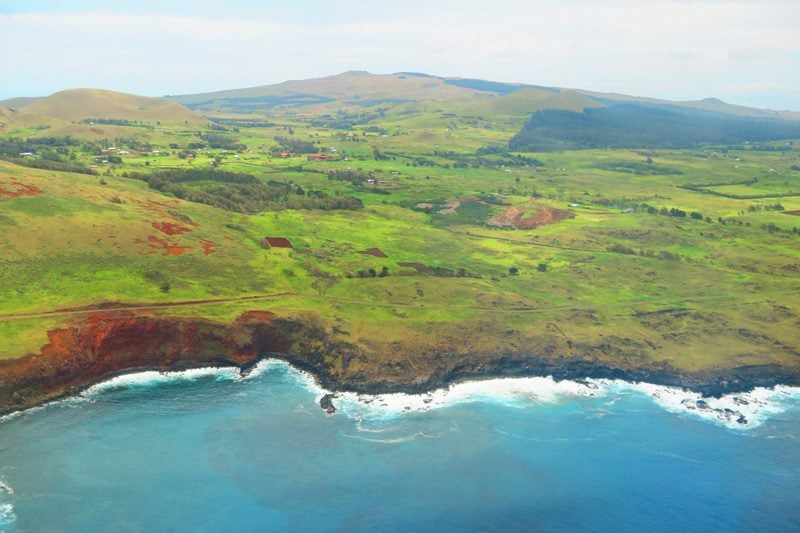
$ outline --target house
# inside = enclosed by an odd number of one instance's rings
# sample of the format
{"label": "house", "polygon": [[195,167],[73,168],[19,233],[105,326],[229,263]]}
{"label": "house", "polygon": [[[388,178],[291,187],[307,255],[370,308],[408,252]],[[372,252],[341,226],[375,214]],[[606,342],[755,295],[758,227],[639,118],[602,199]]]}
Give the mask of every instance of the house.
{"label": "house", "polygon": [[324,160],[326,161],[338,159],[334,156],[326,154],[313,154],[308,157],[308,160]]}
{"label": "house", "polygon": [[290,157],[290,154],[286,152],[283,152],[279,154],[279,157],[285,159]]}

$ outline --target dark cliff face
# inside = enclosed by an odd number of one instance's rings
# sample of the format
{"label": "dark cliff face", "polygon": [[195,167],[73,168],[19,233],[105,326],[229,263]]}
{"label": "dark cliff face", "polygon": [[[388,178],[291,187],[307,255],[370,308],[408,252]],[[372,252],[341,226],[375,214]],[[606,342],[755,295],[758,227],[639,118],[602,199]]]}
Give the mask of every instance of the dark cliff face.
{"label": "dark cliff face", "polygon": [[686,387],[712,396],[782,383],[800,385],[800,372],[775,365],[746,366],[701,373],[681,373],[665,363],[633,367],[620,360],[618,365],[592,358],[594,346],[581,347],[582,357],[576,355],[547,335],[532,339],[523,348],[495,353],[471,346],[470,332],[440,341],[437,345],[414,344],[357,346],[341,340],[312,318],[281,318],[268,311],[254,311],[242,314],[232,325],[201,319],[99,311],[68,326],[48,332],[49,341],[39,353],[0,362],[0,413],[23,409],[76,392],[89,385],[127,371],[146,370],[179,370],[204,366],[236,366],[244,370],[266,356],[279,357],[313,374],[326,389],[372,393],[428,391],[462,379],[513,376],[552,376],[557,379],[608,378]]}

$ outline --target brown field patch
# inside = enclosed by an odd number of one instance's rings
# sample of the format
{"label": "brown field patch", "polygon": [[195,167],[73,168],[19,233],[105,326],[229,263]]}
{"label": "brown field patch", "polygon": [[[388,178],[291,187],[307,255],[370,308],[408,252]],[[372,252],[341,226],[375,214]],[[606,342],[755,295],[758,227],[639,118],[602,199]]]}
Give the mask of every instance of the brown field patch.
{"label": "brown field patch", "polygon": [[367,255],[379,258],[386,258],[388,257],[383,251],[378,248],[369,248],[365,250],[360,251],[356,252],[363,255]]}
{"label": "brown field patch", "polygon": [[415,269],[419,273],[423,273],[427,271],[428,267],[424,264],[416,262],[398,262],[397,264],[402,267],[407,268],[411,268]]}
{"label": "brown field patch", "polygon": [[556,223],[566,219],[575,217],[575,214],[566,210],[545,206],[539,206],[535,204],[520,206],[513,206],[508,208],[498,215],[488,219],[487,223],[492,226],[519,229],[533,229],[539,227]]}
{"label": "brown field patch", "polygon": [[266,248],[294,248],[288,238],[280,237],[265,237],[262,243]]}
{"label": "brown field patch", "polygon": [[28,185],[15,181],[10,182],[0,182],[0,199],[9,198],[14,198],[26,196],[36,196],[42,194],[42,190],[36,186]]}
{"label": "brown field patch", "polygon": [[170,222],[153,222],[152,227],[168,235],[178,235],[183,233],[192,231],[190,228],[183,226]]}
{"label": "brown field patch", "polygon": [[783,214],[796,216],[800,216],[800,210],[794,210],[790,211],[783,211]]}

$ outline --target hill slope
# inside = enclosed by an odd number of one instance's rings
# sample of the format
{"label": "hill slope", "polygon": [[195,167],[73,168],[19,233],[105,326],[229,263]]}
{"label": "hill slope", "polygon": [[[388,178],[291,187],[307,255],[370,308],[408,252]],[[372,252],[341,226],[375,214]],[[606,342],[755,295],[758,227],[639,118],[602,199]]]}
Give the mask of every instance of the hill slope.
{"label": "hill slope", "polygon": [[172,101],[98,89],[73,89],[58,92],[50,96],[36,100],[22,107],[23,112],[52,117],[66,121],[79,121],[89,119],[116,119],[132,121],[154,122],[158,121],[176,123],[203,124],[207,122],[204,117]]}
{"label": "hill slope", "polygon": [[608,106],[617,103],[635,103],[653,105],[663,105],[749,117],[800,120],[800,112],[765,110],[727,104],[715,98],[686,102],[672,101],[610,93],[473,79],[440,77],[419,73],[405,72],[383,75],[372,74],[364,71],[351,71],[336,75],[312,79],[288,81],[276,84],[208,93],[166,96],[171,99],[192,109],[233,113],[264,113],[276,108],[312,108],[316,111],[353,106],[362,108],[376,106],[389,107],[411,103],[434,101],[446,108],[462,109],[477,113],[515,115],[550,109],[556,109],[580,112],[587,108]]}
{"label": "hill slope", "polygon": [[27,128],[42,125],[55,125],[61,122],[59,120],[48,117],[41,116],[22,111],[0,107],[0,133],[4,133],[15,128]]}

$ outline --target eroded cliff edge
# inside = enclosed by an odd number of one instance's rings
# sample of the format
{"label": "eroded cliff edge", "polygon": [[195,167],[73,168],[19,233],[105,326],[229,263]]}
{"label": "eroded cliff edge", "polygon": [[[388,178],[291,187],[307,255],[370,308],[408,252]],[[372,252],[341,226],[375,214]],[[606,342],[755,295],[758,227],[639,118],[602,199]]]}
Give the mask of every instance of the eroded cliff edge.
{"label": "eroded cliff edge", "polygon": [[313,374],[328,390],[372,393],[428,391],[458,380],[486,377],[551,375],[556,379],[613,378],[690,388],[708,395],[716,395],[778,384],[800,385],[800,370],[773,364],[741,366],[697,372],[682,372],[665,363],[632,362],[627,358],[624,338],[613,348],[621,355],[616,363],[598,359],[594,354],[599,349],[608,350],[609,346],[580,346],[576,355],[573,345],[568,350],[561,340],[547,335],[529,339],[525,346],[489,351],[470,341],[470,331],[464,331],[462,337],[445,337],[428,346],[410,342],[406,345],[356,344],[344,340],[313,318],[284,318],[267,311],[253,311],[242,314],[232,325],[201,319],[163,316],[130,312],[105,312],[99,311],[75,321],[68,326],[48,332],[49,342],[38,353],[0,362],[0,413],[20,410],[77,392],[92,384],[125,372],[144,370],[178,370],[206,366],[236,366],[244,370],[266,356],[277,357]]}

